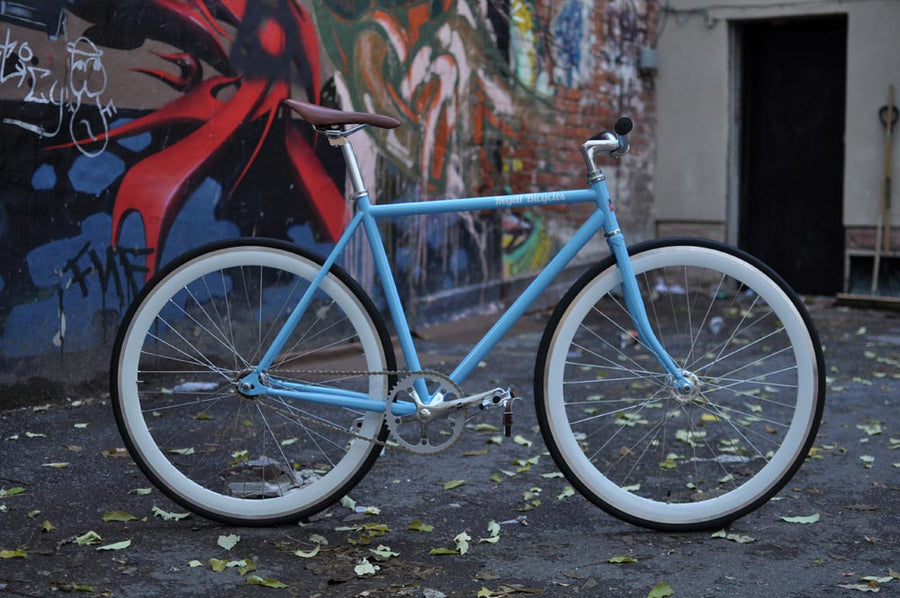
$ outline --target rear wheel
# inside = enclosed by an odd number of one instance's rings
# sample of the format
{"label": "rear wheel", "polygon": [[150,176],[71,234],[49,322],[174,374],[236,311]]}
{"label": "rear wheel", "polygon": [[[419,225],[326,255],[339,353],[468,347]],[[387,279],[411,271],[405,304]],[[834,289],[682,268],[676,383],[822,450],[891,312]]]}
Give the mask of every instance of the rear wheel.
{"label": "rear wheel", "polygon": [[824,365],[818,338],[802,302],[775,273],[753,258],[733,248],[717,243],[686,238],[642,243],[629,251],[650,322],[663,346],[696,390],[686,397],[674,391],[666,374],[635,331],[621,293],[622,275],[613,259],[608,259],[579,280],[560,303],[547,326],[538,354],[535,382],[537,414],[544,438],[561,471],[588,499],[618,517],[640,525],[667,530],[683,530],[719,526],[760,506],[784,486],[806,457],[817,430],[824,403]]}
{"label": "rear wheel", "polygon": [[[144,473],[169,497],[198,514],[230,524],[259,525],[293,522],[325,508],[349,491],[371,467],[387,434],[383,413],[366,412],[268,396],[245,397],[238,392],[237,381],[256,365],[321,267],[321,259],[285,243],[252,239],[218,244],[188,254],[161,271],[144,289],[122,322],[113,352],[111,380],[115,418],[129,451]],[[342,270],[333,266],[267,374],[272,378],[355,391],[372,398],[385,398],[391,385],[388,374],[364,375],[359,373],[394,371],[395,359],[385,325],[370,300]]]}

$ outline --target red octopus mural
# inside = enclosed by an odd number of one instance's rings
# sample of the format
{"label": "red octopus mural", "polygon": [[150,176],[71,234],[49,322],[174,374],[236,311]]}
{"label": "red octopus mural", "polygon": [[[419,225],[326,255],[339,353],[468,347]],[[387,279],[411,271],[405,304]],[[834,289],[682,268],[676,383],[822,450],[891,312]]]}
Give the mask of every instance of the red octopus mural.
{"label": "red octopus mural", "polygon": [[[166,27],[154,33],[150,25],[159,21],[188,30],[192,41],[187,52],[155,54],[178,68],[178,72],[144,67],[135,69],[179,91],[181,95],[158,110],[109,131],[99,137],[56,146],[88,145],[116,137],[126,137],[181,123],[197,127],[185,137],[136,163],[125,175],[116,193],[112,216],[112,244],[118,244],[124,219],[135,211],[142,217],[147,246],[157,249],[147,257],[148,278],[154,272],[172,222],[185,199],[201,181],[224,147],[251,124],[264,124],[255,147],[225,196],[232,195],[256,160],[278,117],[282,100],[291,96],[291,74],[296,71],[310,101],[319,102],[321,85],[318,38],[311,17],[300,4],[287,0],[153,0],[120,4],[122,12],[141,24],[144,35],[165,41]],[[343,228],[345,213],[343,196],[298,128],[303,125],[285,117],[283,146],[297,184],[310,200],[311,213],[310,223],[324,240],[335,240]],[[203,71],[202,62],[212,65],[218,72],[208,77]]]}

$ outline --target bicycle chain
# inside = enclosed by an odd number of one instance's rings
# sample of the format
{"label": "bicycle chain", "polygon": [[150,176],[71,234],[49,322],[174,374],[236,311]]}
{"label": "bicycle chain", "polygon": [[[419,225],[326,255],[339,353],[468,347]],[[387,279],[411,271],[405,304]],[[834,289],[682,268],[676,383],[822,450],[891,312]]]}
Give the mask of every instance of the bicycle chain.
{"label": "bicycle chain", "polygon": [[[292,374],[346,376],[356,377],[367,376],[396,376],[398,380],[411,375],[432,376],[449,380],[446,375],[435,370],[389,370],[377,371],[355,370],[293,370],[286,369],[277,371]],[[360,440],[366,441],[382,447],[386,445],[386,441],[381,441],[376,438],[370,438],[328,422],[311,418],[297,413],[283,414],[283,415],[324,428],[333,430]],[[397,385],[396,382],[387,394],[389,397]],[[274,411],[281,413],[276,407]]]}

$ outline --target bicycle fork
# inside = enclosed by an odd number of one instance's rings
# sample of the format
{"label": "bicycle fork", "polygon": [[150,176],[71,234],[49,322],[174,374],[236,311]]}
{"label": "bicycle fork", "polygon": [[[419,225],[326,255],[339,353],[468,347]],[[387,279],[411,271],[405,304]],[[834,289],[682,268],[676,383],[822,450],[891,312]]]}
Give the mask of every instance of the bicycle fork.
{"label": "bicycle fork", "polygon": [[633,269],[624,236],[620,230],[603,174],[598,171],[591,175],[591,186],[598,195],[598,207],[604,214],[604,227],[607,244],[616,261],[622,277],[622,289],[627,310],[642,342],[654,355],[661,367],[665,370],[674,389],[683,396],[692,394],[695,389],[694,384],[687,379],[684,372],[678,367],[659,341],[650,324]]}

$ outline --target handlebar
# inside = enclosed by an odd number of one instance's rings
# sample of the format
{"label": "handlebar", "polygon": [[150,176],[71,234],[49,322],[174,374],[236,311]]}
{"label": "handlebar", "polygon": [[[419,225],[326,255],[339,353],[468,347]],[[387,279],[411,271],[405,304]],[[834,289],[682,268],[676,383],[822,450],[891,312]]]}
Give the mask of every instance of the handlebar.
{"label": "handlebar", "polygon": [[633,128],[633,122],[628,117],[621,117],[614,126],[615,133],[607,132],[600,133],[584,143],[582,147],[582,151],[589,177],[591,181],[600,176],[600,170],[597,166],[594,157],[597,152],[607,153],[613,158],[618,158],[627,153],[629,149],[628,135]]}

